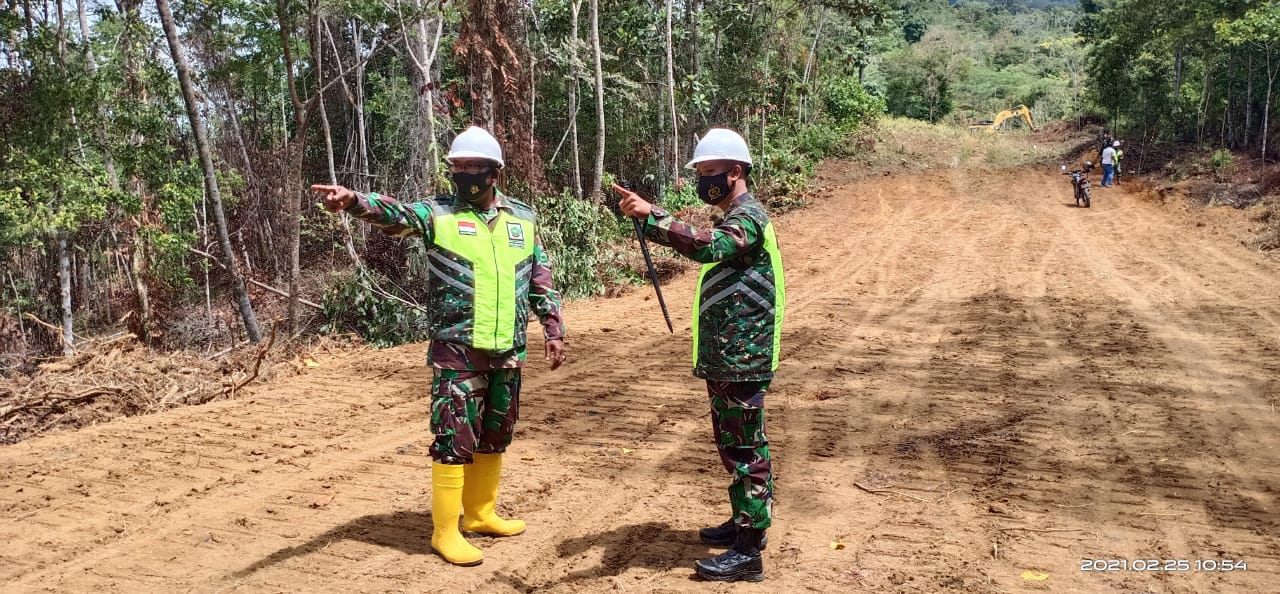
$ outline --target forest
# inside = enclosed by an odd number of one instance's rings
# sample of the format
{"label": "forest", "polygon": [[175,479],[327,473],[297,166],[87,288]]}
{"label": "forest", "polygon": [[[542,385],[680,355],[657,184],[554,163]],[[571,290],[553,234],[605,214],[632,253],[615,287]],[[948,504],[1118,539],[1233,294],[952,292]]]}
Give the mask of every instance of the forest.
{"label": "forest", "polygon": [[613,286],[644,282],[627,241],[630,230],[603,189],[622,178],[676,211],[699,204],[682,168],[701,132],[714,125],[738,129],[758,154],[752,184],[771,206],[788,209],[810,200],[809,179],[821,159],[855,156],[883,118],[910,118],[956,127],[991,118],[1003,109],[1026,104],[1039,122],[1098,123],[1150,150],[1218,150],[1223,160],[1276,158],[1276,96],[1280,70],[1280,4],[1274,0],[1183,0],[984,1],[972,0],[574,0],[188,1],[4,0],[0,23],[0,372],[26,370],[41,357],[71,353],[89,336],[128,332],[151,347],[211,354],[264,340],[277,319],[282,337],[353,333],[378,346],[423,339],[421,243],[391,238],[317,208],[307,185],[331,182],[408,199],[451,192],[443,157],[453,136],[471,122],[493,130],[508,157],[500,187],[538,207],[558,286],[570,297],[598,296]]}
{"label": "forest", "polygon": [[[1280,0],[0,0],[0,583],[4,592],[480,592],[487,593],[728,592],[718,581],[766,581],[758,591],[995,594],[1014,592],[1268,592],[1280,577]],[[495,146],[474,124],[493,133],[505,161],[496,182],[510,204],[487,192]],[[456,139],[479,148],[447,163]],[[722,148],[689,169],[697,145]]]}

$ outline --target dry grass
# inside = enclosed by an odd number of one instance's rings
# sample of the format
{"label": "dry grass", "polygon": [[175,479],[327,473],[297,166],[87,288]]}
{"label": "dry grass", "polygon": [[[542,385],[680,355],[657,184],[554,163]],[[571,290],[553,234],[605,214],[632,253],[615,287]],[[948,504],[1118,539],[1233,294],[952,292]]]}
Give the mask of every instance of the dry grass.
{"label": "dry grass", "polygon": [[145,414],[171,408],[237,397],[254,384],[301,373],[314,364],[316,355],[339,349],[345,352],[354,350],[349,337],[320,337],[309,343],[285,343],[283,339],[257,346],[246,346],[215,357],[200,356],[184,351],[162,352],[140,345],[131,334],[111,339],[78,344],[77,354],[40,363],[33,372],[0,379],[0,444],[13,443],[52,430],[83,427],[119,417]]}
{"label": "dry grass", "polygon": [[991,133],[960,127],[931,124],[911,119],[889,118],[882,121],[872,135],[871,149],[859,153],[858,157],[866,165],[916,171],[941,168],[964,169],[1004,169],[1057,163],[1074,148],[1091,136],[1085,130],[1067,134],[1061,131],[1033,134],[1021,131]]}
{"label": "dry grass", "polygon": [[1253,217],[1256,222],[1261,224],[1260,230],[1252,241],[1252,246],[1264,251],[1273,251],[1280,250],[1280,196],[1272,196],[1270,203],[1256,207],[1258,212]]}

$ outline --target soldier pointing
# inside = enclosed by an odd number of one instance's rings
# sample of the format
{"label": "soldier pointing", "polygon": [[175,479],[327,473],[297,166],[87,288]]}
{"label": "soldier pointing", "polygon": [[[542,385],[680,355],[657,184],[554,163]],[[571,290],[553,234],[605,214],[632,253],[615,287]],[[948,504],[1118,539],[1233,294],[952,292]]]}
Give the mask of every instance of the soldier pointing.
{"label": "soldier pointing", "polygon": [[461,531],[511,537],[525,531],[525,521],[501,519],[495,512],[503,454],[510,443],[518,416],[522,367],[526,358],[526,326],[531,310],[544,327],[546,357],[554,371],[565,361],[564,326],[561,317],[561,297],[553,287],[549,261],[539,238],[536,212],[531,206],[497,190],[497,172],[504,164],[498,141],[484,129],[473,126],[456,136],[447,158],[457,193],[408,204],[378,193],[360,194],[341,186],[313,185],[311,189],[323,195],[323,207],[332,212],[345,211],[396,237],[420,236],[427,245],[431,344],[427,358],[433,370],[430,425],[434,434],[432,478],[432,549],[450,563],[467,566],[481,564],[484,554],[465,539]]}
{"label": "soldier pointing", "polygon": [[723,465],[733,478],[728,491],[733,516],[720,526],[699,530],[704,544],[731,547],[723,554],[696,562],[696,572],[705,579],[721,581],[763,580],[761,552],[772,519],[773,480],[768,442],[765,432],[764,400],[778,363],[785,295],[782,263],[775,232],[763,205],[749,191],[747,181],[753,164],[744,138],[729,129],[710,129],[697,145],[688,167],[697,169],[699,198],[723,211],[724,219],[711,230],[700,230],[679,220],[630,191],[615,184],[614,188],[622,197],[619,206],[625,215],[646,221],[646,237],[703,264],[693,308],[694,375],[706,380],[710,403],[713,432]]}

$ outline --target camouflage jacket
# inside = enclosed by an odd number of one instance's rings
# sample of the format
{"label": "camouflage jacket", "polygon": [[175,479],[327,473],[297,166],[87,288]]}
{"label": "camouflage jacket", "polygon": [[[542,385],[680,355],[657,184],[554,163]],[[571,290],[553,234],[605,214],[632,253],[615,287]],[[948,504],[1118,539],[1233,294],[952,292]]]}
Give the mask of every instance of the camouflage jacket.
{"label": "camouflage jacket", "polygon": [[656,242],[668,246],[685,256],[704,264],[694,302],[694,375],[714,381],[763,381],[771,379],[777,367],[785,296],[781,259],[773,229],[763,205],[748,192],[731,201],[721,222],[710,230],[700,230],[671,216],[656,206],[647,221],[646,236]]}
{"label": "camouflage jacket", "polygon": [[[440,245],[436,238],[438,218],[460,213],[476,214],[496,233],[504,231],[495,227],[500,217],[510,221],[536,223],[536,212],[530,205],[496,191],[497,207],[483,213],[467,202],[448,195],[441,195],[416,203],[403,203],[391,197],[374,193],[359,195],[347,212],[396,237],[420,236],[426,244],[431,284],[427,306],[430,311],[430,332],[432,340],[428,356],[431,365],[438,368],[476,370],[521,367],[526,357],[525,327],[530,310],[538,316],[548,340],[564,339],[565,329],[561,315],[561,296],[553,287],[550,262],[539,236],[535,230],[531,257],[517,266],[513,293],[502,293],[514,296],[515,327],[512,348],[496,350],[473,348],[470,335],[475,321],[470,317],[474,303],[460,302],[455,294],[475,277],[468,264]],[[475,226],[461,220],[457,230],[464,235],[476,235]],[[516,228],[511,237],[512,244],[525,241],[523,234]],[[509,222],[507,227],[520,227],[517,223]]]}

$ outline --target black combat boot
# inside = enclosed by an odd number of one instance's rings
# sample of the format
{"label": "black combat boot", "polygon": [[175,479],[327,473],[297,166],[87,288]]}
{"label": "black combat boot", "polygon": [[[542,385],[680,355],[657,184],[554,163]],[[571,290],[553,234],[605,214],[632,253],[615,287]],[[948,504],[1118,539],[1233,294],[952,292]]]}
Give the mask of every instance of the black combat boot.
{"label": "black combat boot", "polygon": [[[710,546],[719,547],[732,547],[736,542],[738,530],[737,526],[731,518],[719,526],[699,529],[699,534],[701,542]],[[768,538],[765,534],[760,543],[759,548],[763,551],[767,546]]]}
{"label": "black combat boot", "polygon": [[717,557],[696,561],[695,566],[698,576],[705,580],[730,582],[739,581],[759,582],[764,580],[761,546],[765,530],[754,528],[739,528],[734,546]]}

